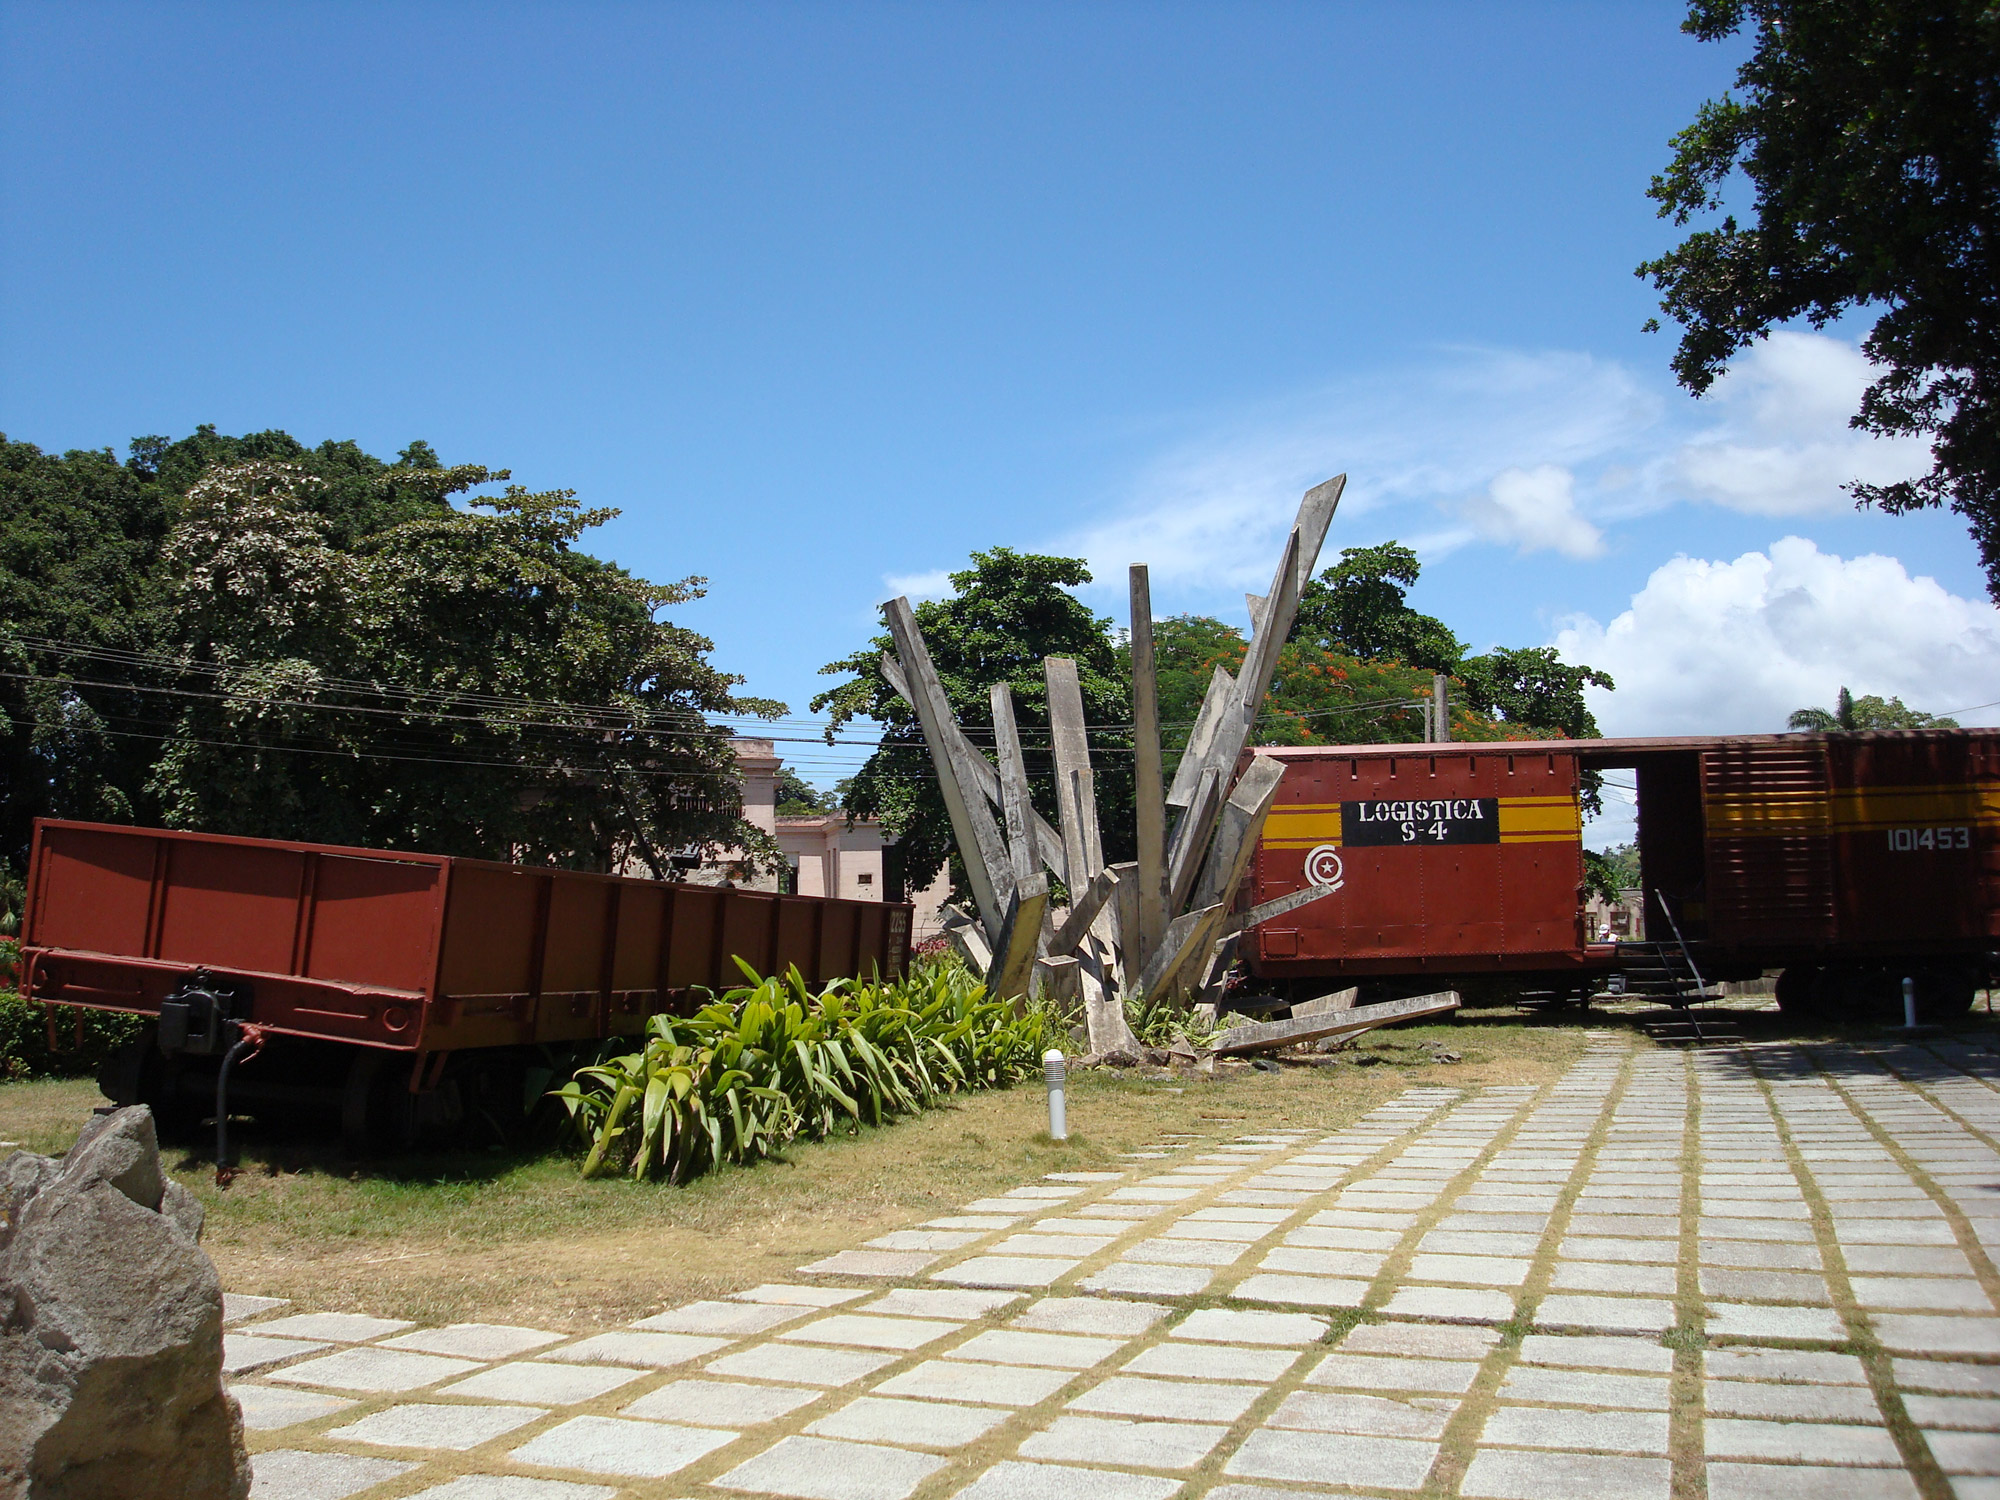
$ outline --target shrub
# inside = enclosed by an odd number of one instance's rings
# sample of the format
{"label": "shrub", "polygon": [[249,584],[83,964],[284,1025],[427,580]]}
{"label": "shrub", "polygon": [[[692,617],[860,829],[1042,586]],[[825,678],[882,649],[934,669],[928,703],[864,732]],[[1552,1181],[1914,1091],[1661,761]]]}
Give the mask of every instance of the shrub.
{"label": "shrub", "polygon": [[724,1163],[742,1164],[775,1154],[795,1138],[817,1139],[917,1112],[945,1094],[969,1088],[1004,1087],[1037,1071],[1051,1030],[1038,1009],[1019,1017],[962,969],[932,966],[892,983],[837,981],[813,996],[795,968],[781,978],[761,978],[744,966],[750,982],[688,1017],[650,1017],[640,1051],[600,1059],[556,1091],[588,1149],[582,1172],[587,1177],[612,1167],[681,1182]]}
{"label": "shrub", "polygon": [[[136,1035],[143,1023],[136,1017],[74,1007],[58,1008],[51,1023],[45,1006],[29,1001],[18,992],[20,954],[17,940],[0,937],[0,1081],[92,1074],[107,1057]],[[49,1046],[52,1032],[56,1046]]]}

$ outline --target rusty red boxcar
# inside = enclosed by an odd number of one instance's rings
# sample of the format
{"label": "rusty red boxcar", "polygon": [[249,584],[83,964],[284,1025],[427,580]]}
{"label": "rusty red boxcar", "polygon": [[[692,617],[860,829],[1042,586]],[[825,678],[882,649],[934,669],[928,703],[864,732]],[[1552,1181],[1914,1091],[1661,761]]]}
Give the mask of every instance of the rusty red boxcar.
{"label": "rusty red boxcar", "polygon": [[1585,990],[1633,961],[1632,945],[1592,944],[1585,929],[1578,793],[1584,771],[1636,772],[1642,887],[1655,938],[1685,961],[1689,983],[1783,972],[1778,991],[1786,1008],[1833,1011],[1886,1004],[1909,977],[1929,1014],[1962,1012],[1987,974],[2000,941],[2000,731],[1947,731],[1264,749],[1287,767],[1242,899],[1250,905],[1316,885],[1329,894],[1250,933],[1245,951],[1254,976],[1290,988],[1341,980],[1394,988],[1505,975],[1514,986]]}
{"label": "rusty red boxcar", "polygon": [[1254,904],[1314,885],[1329,895],[1254,930],[1247,951],[1253,973],[1276,980],[1379,979],[1580,971],[1587,960],[1582,923],[1583,870],[1575,747],[1431,744],[1327,748],[1261,748],[1254,753],[1280,760],[1286,770],[1253,862],[1245,901]]}
{"label": "rusty red boxcar", "polygon": [[320,1046],[318,1063],[243,1078],[246,1098],[287,1071],[307,1075],[294,1089],[337,1095],[351,1131],[365,1129],[387,1093],[429,1097],[450,1074],[463,1081],[469,1063],[640,1032],[649,1014],[678,1007],[697,986],[716,991],[741,983],[738,956],[762,974],[797,967],[809,982],[902,973],[908,958],[909,905],[793,896],[447,857],[42,819],[35,826],[23,936],[23,990],[31,999],[158,1017],[161,1035],[108,1089],[172,1110],[177,1095],[198,1093],[221,1022],[250,1023],[264,1036]]}

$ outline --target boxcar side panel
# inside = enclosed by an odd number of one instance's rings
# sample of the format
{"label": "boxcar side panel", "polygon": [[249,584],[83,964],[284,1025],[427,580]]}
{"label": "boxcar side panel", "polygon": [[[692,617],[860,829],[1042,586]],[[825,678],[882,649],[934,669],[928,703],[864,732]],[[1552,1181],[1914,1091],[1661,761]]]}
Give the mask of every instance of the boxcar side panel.
{"label": "boxcar side panel", "polygon": [[784,974],[793,964],[809,982],[816,982],[822,977],[818,947],[820,913],[825,909],[821,903],[810,898],[780,897],[777,902],[776,921],[776,948],[769,973]]}
{"label": "boxcar side panel", "polygon": [[721,944],[714,973],[705,982],[718,989],[727,988],[742,982],[741,971],[733,960],[740,958],[759,974],[767,976],[775,970],[776,921],[779,904],[778,896],[740,891],[723,891],[724,905]]}
{"label": "boxcar side panel", "polygon": [[1515,753],[1496,745],[1364,755],[1286,756],[1284,778],[1254,861],[1248,904],[1265,901],[1318,883],[1333,894],[1256,930],[1252,950],[1260,971],[1299,975],[1386,973],[1427,967],[1477,970],[1572,962],[1580,955],[1581,850],[1574,756]]}
{"label": "boxcar side panel", "polygon": [[2000,831],[2000,767],[1993,766],[1992,741],[1984,738],[1868,738],[1849,741],[1830,736],[1832,842],[1839,871],[1837,898],[1841,940],[1882,951],[1902,944],[1979,946],[1991,935],[2000,893],[1991,872]]}
{"label": "boxcar side panel", "polygon": [[165,961],[268,973],[288,973],[292,966],[306,855],[281,847],[169,840],[158,928],[158,956]]}
{"label": "boxcar side panel", "polygon": [[611,987],[619,991],[651,991],[659,988],[661,949],[666,930],[666,909],[672,887],[656,884],[649,887],[627,882],[620,890],[616,950]]}
{"label": "boxcar side panel", "polygon": [[312,895],[301,971],[309,978],[373,985],[421,993],[428,989],[435,971],[441,867],[435,864],[317,854],[309,856],[307,876]]}
{"label": "boxcar side panel", "polygon": [[539,914],[543,883],[534,873],[461,861],[453,865],[438,981],[438,993],[457,997],[531,994],[537,987],[536,952],[539,940]]}
{"label": "boxcar side panel", "polygon": [[856,907],[845,902],[822,907],[819,966],[822,974],[828,978],[866,974],[869,969],[859,944],[860,924]]}
{"label": "boxcar side panel", "polygon": [[30,945],[142,957],[153,956],[150,929],[156,859],[164,854],[159,840],[134,834],[44,824],[37,830],[35,885],[22,937]]}
{"label": "boxcar side panel", "polygon": [[1752,943],[1804,947],[1828,943],[1835,935],[1835,867],[1826,751],[1817,740],[1792,745],[1724,744],[1701,755],[1703,814],[1707,831],[1707,936],[1727,947]]}
{"label": "boxcar side panel", "polygon": [[613,887],[609,880],[565,871],[554,871],[543,877],[551,883],[539,989],[544,994],[598,993],[602,985],[604,959],[609,932],[610,899]]}
{"label": "boxcar side panel", "polygon": [[723,904],[728,893],[718,888],[677,885],[671,896],[670,935],[666,955],[664,987],[678,991],[697,986],[714,987],[720,974]]}

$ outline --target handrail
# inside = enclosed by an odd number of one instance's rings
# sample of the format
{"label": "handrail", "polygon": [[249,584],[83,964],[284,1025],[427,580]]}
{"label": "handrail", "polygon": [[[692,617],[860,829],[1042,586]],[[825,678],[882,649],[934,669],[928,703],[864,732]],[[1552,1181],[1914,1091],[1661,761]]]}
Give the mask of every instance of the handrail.
{"label": "handrail", "polygon": [[1667,920],[1689,970],[1695,979],[1701,998],[1707,999],[1707,985],[1700,974],[1676,921],[1660,889],[1655,887],[1653,891],[1654,898]]}

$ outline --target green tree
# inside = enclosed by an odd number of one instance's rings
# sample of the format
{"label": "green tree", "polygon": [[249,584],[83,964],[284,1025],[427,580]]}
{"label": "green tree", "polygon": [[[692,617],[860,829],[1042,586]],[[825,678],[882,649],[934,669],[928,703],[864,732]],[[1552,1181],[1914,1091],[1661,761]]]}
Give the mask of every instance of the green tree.
{"label": "green tree", "polygon": [[[1107,858],[1129,859],[1133,848],[1129,671],[1114,643],[1109,620],[1094,615],[1069,591],[1091,580],[1084,561],[997,548],[971,554],[972,567],[951,574],[952,597],[918,603],[913,609],[955,716],[975,743],[992,746],[989,684],[1004,681],[1011,686],[1036,806],[1053,822],[1055,802],[1043,659],[1054,654],[1077,661],[1095,775],[1095,790]],[[821,673],[848,678],[812,699],[812,710],[828,712],[828,743],[856,716],[882,724],[880,744],[853,779],[844,804],[856,816],[881,818],[886,833],[900,840],[913,887],[950,858],[955,882],[964,889],[946,811],[915,715],[880,675],[879,658],[893,646],[886,631],[854,654],[824,666]]]}
{"label": "green tree", "polygon": [[1343,549],[1339,561],[1305,584],[1289,642],[1317,645],[1322,650],[1369,660],[1396,660],[1434,673],[1455,671],[1466,647],[1444,623],[1409,606],[1405,587],[1416,583],[1422,567],[1414,551],[1393,540],[1374,547]]}
{"label": "green tree", "polygon": [[[1433,693],[1433,672],[1401,661],[1367,659],[1301,640],[1284,645],[1252,735],[1253,743],[1267,745],[1410,743],[1425,734],[1424,700]],[[1247,654],[1247,642],[1241,630],[1208,616],[1181,616],[1159,622],[1155,629],[1164,741],[1171,757],[1184,743],[1214,667],[1219,664],[1236,674]],[[1557,732],[1552,726],[1527,722],[1509,723],[1473,706],[1461,681],[1451,703],[1452,738],[1467,741],[1522,739]]]}
{"label": "green tree", "polygon": [[1585,687],[1614,688],[1613,680],[1608,673],[1588,666],[1565,664],[1552,647],[1500,648],[1462,662],[1458,668],[1459,692],[1468,705],[1511,726],[1531,729],[1550,738],[1599,738],[1600,729],[1584,698]]}
{"label": "green tree", "polygon": [[1832,710],[1816,707],[1801,708],[1788,716],[1788,728],[1794,731],[1833,732],[1943,728],[1959,728],[1957,720],[1908,708],[1899,698],[1884,699],[1874,694],[1857,698],[1843,685]]}
{"label": "green tree", "polygon": [[1622,891],[1639,888],[1641,883],[1641,869],[1637,844],[1627,843],[1602,851],[1584,849],[1586,883],[1590,891],[1608,902],[1617,902]]}
{"label": "green tree", "polygon": [[780,766],[776,778],[776,812],[782,816],[807,816],[833,811],[837,804],[834,800],[821,792],[788,766]]}
{"label": "green tree", "polygon": [[[1638,270],[1662,292],[1661,307],[1684,328],[1672,365],[1682,385],[1701,395],[1740,349],[1792,319],[1823,327],[1850,310],[1880,309],[1862,347],[1882,372],[1866,391],[1851,425],[1884,436],[1916,435],[1932,441],[1933,467],[1914,481],[1848,486],[1858,500],[1898,513],[1947,503],[1966,518],[1987,570],[1990,592],[2000,598],[2000,340],[1991,311],[2000,301],[2000,260],[1993,240],[2000,217],[2000,8],[1986,0],[1692,0],[1683,30],[1713,42],[1752,28],[1755,43],[1732,92],[1702,105],[1693,123],[1673,138],[1673,160],[1648,191],[1676,226],[1722,215]],[[1754,220],[1744,224],[1725,209],[1739,175],[1752,191]]]}
{"label": "green tree", "polygon": [[[167,527],[166,494],[161,487],[104,451],[75,451],[59,456],[0,436],[0,856],[23,870],[32,821],[37,815],[120,820],[134,816],[155,744],[117,732],[143,713],[129,656],[150,646],[158,603],[155,570],[158,547]],[[39,643],[62,641],[114,657],[83,664],[59,658]]]}
{"label": "green tree", "polygon": [[[706,663],[707,639],[654,618],[662,607],[700,596],[699,579],[657,586],[574,549],[580,535],[616,513],[578,508],[570,491],[534,494],[513,486],[464,510],[441,504],[340,550],[332,525],[310,503],[324,482],[293,465],[256,462],[213,468],[189,493],[164,547],[170,647],[185,672],[214,686],[182,707],[147,787],[172,825],[607,868],[633,854],[661,869],[660,852],[692,843],[735,843],[769,856],[740,818],[740,793],[726,729],[709,725],[706,714],[743,711],[729,678]],[[385,477],[385,487],[426,489],[437,501],[508,476],[469,466]]]}
{"label": "green tree", "polygon": [[456,501],[505,473],[446,467],[419,441],[388,465],[346,442],[309,449],[280,431],[230,438],[206,426],[184,440],[137,438],[123,465],[108,451],[52,455],[0,438],[0,854],[19,872],[35,815],[88,817],[597,866],[632,855],[656,862],[689,843],[725,843],[776,856],[740,817],[740,780],[723,731],[707,716],[782,708],[733,695],[736,681],[708,663],[709,641],[658,618],[663,608],[700,596],[701,579],[653,585],[577,548],[581,535],[614,512],[581,510],[566,491]]}

